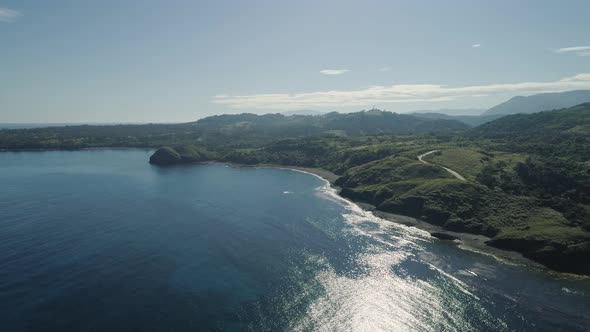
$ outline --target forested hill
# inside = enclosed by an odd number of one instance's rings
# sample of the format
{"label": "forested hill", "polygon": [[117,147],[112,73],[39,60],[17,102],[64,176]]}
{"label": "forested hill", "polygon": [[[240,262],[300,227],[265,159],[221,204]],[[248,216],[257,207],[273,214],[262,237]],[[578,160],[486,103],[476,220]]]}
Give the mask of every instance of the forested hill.
{"label": "forested hill", "polygon": [[460,121],[470,126],[474,127],[492,121],[506,115],[499,114],[497,115],[481,116],[483,115],[449,115],[441,113],[411,113],[411,115],[424,118],[436,119],[440,119],[455,120]]}
{"label": "forested hill", "polygon": [[253,144],[262,144],[279,139],[297,138],[328,133],[343,136],[351,136],[385,134],[405,135],[410,134],[422,134],[432,132],[454,132],[468,129],[467,125],[455,120],[427,119],[409,115],[399,114],[377,110],[341,114],[334,112],[319,116],[285,116],[281,114],[268,114],[264,115],[246,114],[213,116],[199,120],[195,124],[200,132],[200,140],[205,143],[229,143],[242,145]]}
{"label": "forested hill", "polygon": [[247,114],[210,116],[194,123],[205,133],[219,133],[225,135],[241,136],[246,134],[263,135],[278,135],[278,137],[299,137],[331,131],[336,131],[349,136],[383,134],[416,134],[441,131],[454,131],[466,129],[466,125],[457,120],[427,119],[411,115],[393,113],[374,109],[373,110],[350,113],[341,113],[333,112],[318,116],[309,116],[303,115],[285,116],[281,114],[269,114],[263,115]]}
{"label": "forested hill", "polygon": [[480,126],[471,130],[470,135],[480,139],[490,139],[503,144],[504,148],[513,151],[536,153],[541,154],[546,157],[566,157],[581,161],[586,161],[590,159],[590,102],[569,108],[553,111],[548,111],[530,114],[518,114],[506,116]]}
{"label": "forested hill", "polygon": [[467,125],[455,120],[428,119],[376,110],[342,114],[334,112],[319,116],[303,115],[287,116],[280,114],[257,115],[253,114],[224,115],[208,117],[191,123],[175,124],[76,126],[13,130],[0,130],[0,149],[70,149],[96,147],[158,147],[164,145],[201,144],[209,146],[256,146],[280,139],[296,138],[327,133],[345,136],[384,134],[421,134],[433,132],[454,132],[468,129]]}
{"label": "forested hill", "polygon": [[505,137],[506,135],[527,137],[533,134],[566,134],[570,133],[575,134],[590,135],[590,102],[569,108],[552,111],[546,111],[530,114],[519,114],[509,115],[484,124],[474,130],[488,137]]}

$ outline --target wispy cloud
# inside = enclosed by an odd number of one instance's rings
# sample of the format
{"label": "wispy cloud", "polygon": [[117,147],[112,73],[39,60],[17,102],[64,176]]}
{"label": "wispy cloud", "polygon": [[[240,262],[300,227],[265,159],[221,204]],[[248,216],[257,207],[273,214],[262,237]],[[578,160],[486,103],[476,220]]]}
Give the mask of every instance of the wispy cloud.
{"label": "wispy cloud", "polygon": [[588,46],[577,46],[561,48],[556,50],[555,52],[558,53],[564,53],[575,54],[579,56],[590,56],[590,45]]}
{"label": "wispy cloud", "polygon": [[356,107],[365,107],[377,104],[425,102],[439,102],[450,101],[462,98],[471,98],[504,93],[519,94],[527,94],[547,92],[557,92],[580,89],[590,89],[590,73],[583,73],[551,82],[529,82],[451,87],[445,85],[431,84],[403,84],[388,86],[373,86],[365,89],[345,91],[340,90],[299,93],[280,93],[228,96],[226,95],[213,97],[212,103],[225,105],[231,108],[266,109],[284,110],[317,108]]}
{"label": "wispy cloud", "polygon": [[324,75],[340,75],[349,72],[349,70],[347,69],[324,69],[326,70],[321,70],[320,73]]}
{"label": "wispy cloud", "polygon": [[477,43],[472,45],[473,48],[477,48],[481,47],[481,44]]}
{"label": "wispy cloud", "polygon": [[391,70],[391,68],[389,67],[382,67],[378,69],[378,71],[383,72],[387,72]]}
{"label": "wispy cloud", "polygon": [[20,12],[15,10],[0,7],[0,22],[11,22],[15,20],[21,16]]}

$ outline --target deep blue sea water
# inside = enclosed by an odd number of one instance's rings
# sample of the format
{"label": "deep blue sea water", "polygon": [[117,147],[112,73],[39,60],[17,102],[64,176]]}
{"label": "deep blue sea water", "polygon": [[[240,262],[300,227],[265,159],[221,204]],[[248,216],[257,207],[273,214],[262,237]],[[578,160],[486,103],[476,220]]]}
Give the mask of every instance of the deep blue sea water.
{"label": "deep blue sea water", "polygon": [[308,174],[279,169],[235,168],[222,165],[208,165],[159,168],[146,163],[151,151],[133,150],[68,151],[0,153],[0,331],[265,331],[297,330],[302,331],[582,331],[590,328],[590,283],[586,280],[574,280],[499,262],[492,257],[462,250],[449,243],[431,238],[427,233],[378,219],[336,196],[322,180]]}

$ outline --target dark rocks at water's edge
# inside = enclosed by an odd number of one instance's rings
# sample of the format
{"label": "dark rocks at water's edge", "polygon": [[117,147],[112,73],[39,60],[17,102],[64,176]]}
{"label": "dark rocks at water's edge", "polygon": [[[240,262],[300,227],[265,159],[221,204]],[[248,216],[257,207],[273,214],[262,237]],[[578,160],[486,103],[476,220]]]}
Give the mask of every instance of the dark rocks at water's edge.
{"label": "dark rocks at water's edge", "polygon": [[498,239],[492,239],[486,242],[487,244],[501,249],[517,251],[521,253],[525,256],[550,268],[557,271],[586,275],[590,275],[590,242],[586,242],[569,245],[549,240],[528,239],[514,238],[509,239],[503,238]]}

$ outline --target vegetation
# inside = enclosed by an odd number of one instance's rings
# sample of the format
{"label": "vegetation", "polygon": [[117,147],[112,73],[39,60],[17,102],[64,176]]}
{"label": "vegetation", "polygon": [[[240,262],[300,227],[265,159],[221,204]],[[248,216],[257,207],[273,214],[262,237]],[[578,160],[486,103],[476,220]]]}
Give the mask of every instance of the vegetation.
{"label": "vegetation", "polygon": [[216,155],[202,148],[192,145],[186,145],[173,148],[168,146],[158,149],[150,158],[149,162],[153,164],[162,165],[168,165],[184,163],[189,163],[200,162],[214,159]]}
{"label": "vegetation", "polygon": [[506,114],[481,115],[449,115],[441,113],[434,113],[431,112],[427,113],[413,113],[414,116],[425,118],[434,119],[439,119],[456,120],[464,123],[469,126],[476,126],[492,121],[501,117],[505,116]]}
{"label": "vegetation", "polygon": [[280,139],[305,137],[313,135],[332,134],[348,136],[384,134],[421,134],[431,132],[454,132],[467,129],[467,125],[455,120],[423,119],[412,116],[374,110],[346,114],[330,113],[320,116],[306,116],[302,115],[286,116],[279,114],[256,115],[252,114],[224,115],[208,117],[192,123],[176,124],[167,124],[92,126],[87,125],[13,130],[0,130],[0,149],[9,150],[44,149],[74,149],[100,147],[154,147],[193,144],[216,148],[225,147],[234,148],[260,146]]}
{"label": "vegetation", "polygon": [[456,171],[469,180],[474,180],[484,167],[489,164],[492,160],[485,151],[480,151],[476,149],[464,148],[448,148],[426,156],[423,159],[434,164],[443,165]]}
{"label": "vegetation", "polygon": [[496,147],[505,151],[531,153],[537,154],[545,158],[563,158],[576,161],[589,161],[590,155],[590,103],[557,111],[548,111],[531,114],[517,114],[504,117],[476,128],[470,132],[471,139],[483,139],[491,141]]}

